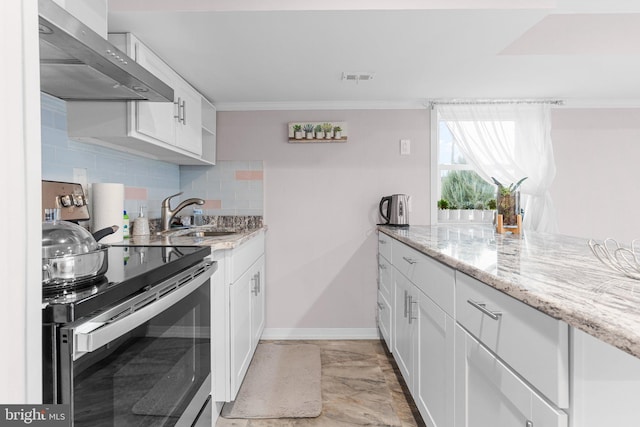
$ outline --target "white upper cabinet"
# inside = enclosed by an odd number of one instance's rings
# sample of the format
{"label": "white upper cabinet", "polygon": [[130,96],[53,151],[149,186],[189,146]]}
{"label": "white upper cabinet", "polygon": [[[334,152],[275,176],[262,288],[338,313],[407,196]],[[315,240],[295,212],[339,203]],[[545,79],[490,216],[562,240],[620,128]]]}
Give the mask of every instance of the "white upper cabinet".
{"label": "white upper cabinet", "polygon": [[125,52],[145,68],[174,89],[174,102],[129,101],[125,102],[68,102],[68,126],[69,136],[77,140],[109,146],[119,150],[178,164],[215,164],[215,140],[216,112],[215,107],[134,35],[129,33],[121,34],[109,34],[109,39],[116,47]]}

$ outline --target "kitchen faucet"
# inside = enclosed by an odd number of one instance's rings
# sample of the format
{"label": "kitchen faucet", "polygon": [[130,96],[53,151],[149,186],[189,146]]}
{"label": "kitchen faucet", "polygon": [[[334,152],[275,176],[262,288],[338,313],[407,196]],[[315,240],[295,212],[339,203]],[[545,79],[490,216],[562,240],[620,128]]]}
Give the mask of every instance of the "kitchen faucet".
{"label": "kitchen faucet", "polygon": [[177,213],[187,206],[195,204],[202,205],[206,202],[202,199],[198,198],[190,198],[180,203],[176,208],[172,210],[170,206],[170,199],[183,194],[183,192],[178,193],[168,197],[163,200],[161,206],[161,231],[168,231],[170,228],[171,221]]}

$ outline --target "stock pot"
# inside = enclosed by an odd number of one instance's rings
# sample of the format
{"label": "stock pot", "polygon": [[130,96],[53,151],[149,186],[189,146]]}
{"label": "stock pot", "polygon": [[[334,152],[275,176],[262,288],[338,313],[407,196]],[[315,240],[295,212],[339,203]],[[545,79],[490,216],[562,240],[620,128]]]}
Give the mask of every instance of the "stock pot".
{"label": "stock pot", "polygon": [[116,231],[118,226],[107,227],[92,234],[79,225],[66,221],[49,221],[43,223],[42,230],[42,281],[43,285],[79,280],[99,275],[105,273],[108,267],[107,246],[97,243],[100,239]]}

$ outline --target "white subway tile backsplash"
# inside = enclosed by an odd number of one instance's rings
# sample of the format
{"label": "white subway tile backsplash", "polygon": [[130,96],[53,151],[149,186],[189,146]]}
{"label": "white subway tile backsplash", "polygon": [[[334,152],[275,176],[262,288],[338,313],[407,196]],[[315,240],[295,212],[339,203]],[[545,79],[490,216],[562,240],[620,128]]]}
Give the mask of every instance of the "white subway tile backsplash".
{"label": "white subway tile backsplash", "polygon": [[[125,207],[131,218],[135,218],[141,205],[146,207],[149,218],[160,218],[160,203],[167,196],[183,191],[182,200],[191,197],[199,197],[209,200],[221,201],[210,204],[216,208],[205,210],[205,215],[263,216],[263,161],[218,161],[215,166],[182,166],[150,159],[96,145],[70,140],[66,130],[66,103],[43,93],[41,97],[42,137],[42,178],[46,180],[73,181],[73,168],[86,168],[88,182],[122,182],[126,187],[145,188],[147,200],[125,200]],[[139,191],[128,194],[145,194]]]}

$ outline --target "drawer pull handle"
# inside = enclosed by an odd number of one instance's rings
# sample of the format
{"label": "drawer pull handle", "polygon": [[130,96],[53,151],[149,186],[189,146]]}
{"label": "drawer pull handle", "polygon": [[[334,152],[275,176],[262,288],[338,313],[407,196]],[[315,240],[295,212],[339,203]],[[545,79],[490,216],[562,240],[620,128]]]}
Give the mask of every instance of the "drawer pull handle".
{"label": "drawer pull handle", "polygon": [[416,264],[417,262],[417,261],[411,258],[405,257],[403,255],[403,259],[410,264]]}
{"label": "drawer pull handle", "polygon": [[498,320],[502,316],[502,312],[495,311],[491,311],[486,308],[486,304],[482,303],[479,303],[472,300],[467,300],[468,303],[482,312],[494,320]]}

